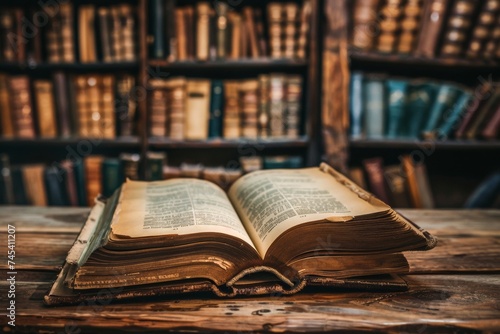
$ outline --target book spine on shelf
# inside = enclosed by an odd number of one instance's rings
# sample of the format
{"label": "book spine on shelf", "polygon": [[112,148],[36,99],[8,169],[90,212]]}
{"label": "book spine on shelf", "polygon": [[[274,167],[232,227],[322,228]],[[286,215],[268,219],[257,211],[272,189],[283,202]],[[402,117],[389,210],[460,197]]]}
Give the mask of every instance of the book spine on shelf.
{"label": "book spine on shelf", "polygon": [[427,121],[422,131],[423,138],[428,138],[432,137],[432,134],[442,122],[443,116],[449,112],[453,106],[456,101],[459,91],[454,87],[445,83],[440,86],[435,99],[431,108],[429,112]]}
{"label": "book spine on shelf", "polygon": [[296,55],[298,59],[306,59],[307,55],[307,49],[310,27],[311,13],[312,9],[310,0],[304,0],[301,10],[300,17],[300,25],[296,44],[297,46]]}
{"label": "book spine on shelf", "polygon": [[30,91],[30,80],[28,76],[23,75],[19,76],[13,76],[9,78],[10,96],[11,106],[13,114],[16,136],[23,138],[35,138],[35,126],[32,102]]}
{"label": "book spine on shelf", "polygon": [[352,40],[351,42],[354,47],[365,51],[369,51],[373,48],[375,40],[377,36],[378,24],[379,19],[378,14],[378,8],[381,0],[356,0],[354,5],[353,14],[353,23]]}
{"label": "book spine on shelf", "polygon": [[362,162],[366,172],[370,189],[379,199],[386,203],[390,201],[387,193],[386,184],[384,180],[383,164],[383,160],[380,158],[372,158],[370,159],[366,159]]}
{"label": "book spine on shelf", "polygon": [[438,87],[433,83],[418,81],[413,81],[410,85],[409,90],[408,99],[404,121],[405,125],[402,129],[402,136],[416,139],[420,138],[421,132],[428,115],[428,111],[434,100]]}
{"label": "book spine on shelf", "polygon": [[102,59],[103,62],[113,62],[111,39],[110,13],[109,8],[105,7],[98,8],[99,25],[99,29],[101,34],[100,39],[101,43]]}
{"label": "book spine on shelf", "polygon": [[240,137],[240,109],[238,95],[238,81],[228,80],[224,82],[224,98],[223,129],[223,135],[225,139],[235,139]]}
{"label": "book spine on shelf", "polygon": [[258,118],[259,132],[259,137],[263,138],[267,138],[269,135],[269,124],[270,120],[269,109],[269,94],[270,86],[269,79],[270,81],[269,75],[265,74],[261,74],[258,78],[259,82],[258,94],[259,102]]}
{"label": "book spine on shelf", "polygon": [[286,137],[291,138],[299,138],[301,120],[300,113],[301,109],[302,77],[299,75],[288,75],[286,78],[285,101],[285,115],[284,119],[286,124]]}
{"label": "book spine on shelf", "polygon": [[15,133],[14,126],[15,128],[15,122],[10,101],[9,83],[9,79],[7,75],[0,73],[0,105],[1,129],[1,133],[3,137],[8,138],[14,137]]}
{"label": "book spine on shelf", "polygon": [[151,0],[151,11],[149,17],[152,21],[151,23],[153,35],[152,52],[151,57],[157,59],[163,59],[165,56],[165,45],[164,26],[165,19],[164,15],[165,13],[164,4],[165,4],[164,0]]}
{"label": "book spine on shelf", "polygon": [[7,9],[3,9],[0,13],[0,24],[1,52],[0,59],[6,62],[14,62],[16,59],[16,45],[11,42],[10,36],[17,36],[15,25],[15,18],[12,10]]}
{"label": "book spine on shelf", "polygon": [[164,15],[165,21],[165,33],[166,39],[165,50],[165,54],[170,62],[177,60],[177,44],[176,21],[175,14],[176,0],[165,0],[165,11]]}
{"label": "book spine on shelf", "polygon": [[36,107],[38,118],[38,132],[41,137],[52,138],[57,137],[57,127],[55,115],[55,106],[52,81],[51,83],[49,80],[35,80],[34,83],[35,98],[36,102]]}
{"label": "book spine on shelf", "polygon": [[284,19],[283,16],[283,5],[280,3],[272,2],[267,5],[268,22],[268,26],[270,53],[271,58],[280,58],[283,56],[282,45],[282,36],[283,32],[282,23]]}
{"label": "book spine on shelf", "polygon": [[270,137],[283,137],[285,134],[285,81],[286,79],[284,75],[280,74],[271,74],[270,77],[269,110],[270,108]]}
{"label": "book spine on shelf", "polygon": [[223,2],[216,2],[216,11],[217,15],[216,22],[217,31],[216,36],[216,50],[217,58],[222,59],[226,58],[228,50],[227,51],[228,37],[228,31],[229,33],[228,24],[228,12],[229,8],[227,4]]}
{"label": "book spine on shelf", "polygon": [[79,205],[78,198],[78,192],[77,185],[76,176],[74,168],[74,164],[69,160],[63,160],[60,165],[61,170],[60,172],[64,180],[64,185],[67,196],[68,205],[75,207]]}
{"label": "book spine on shelf", "polygon": [[14,198],[14,204],[19,205],[29,205],[26,193],[26,187],[24,183],[23,173],[22,166],[12,166],[11,171],[13,187],[17,191],[13,192]]}
{"label": "book spine on shelf", "polygon": [[378,51],[386,53],[391,53],[395,50],[396,42],[400,29],[400,18],[403,11],[403,0],[387,0],[384,4],[380,11],[381,17],[379,24],[380,28],[380,33],[377,42],[376,47]]}
{"label": "book spine on shelf", "polygon": [[168,80],[167,84],[168,92],[168,96],[167,94],[168,101],[169,135],[171,139],[181,140],[184,139],[185,132],[186,102],[186,88],[187,82],[185,78],[175,78],[177,79]]}
{"label": "book spine on shelf", "polygon": [[158,137],[166,137],[168,133],[167,130],[168,105],[167,94],[168,93],[164,86],[165,86],[163,80],[157,79],[150,79],[148,84],[152,91],[148,94],[149,104],[148,102],[149,108],[150,122],[149,120],[150,127],[149,132],[151,136]]}
{"label": "book spine on shelf", "polygon": [[386,82],[387,96],[388,94],[387,105],[387,118],[386,137],[392,139],[398,137],[402,133],[401,129],[403,126],[406,102],[407,95],[408,89],[408,82],[400,80],[387,80]]}
{"label": "book spine on shelf", "polygon": [[[466,56],[473,59],[482,58],[485,52],[491,53],[492,47],[487,43],[492,39],[494,31],[495,25],[499,16],[500,8],[500,2],[496,0],[486,0],[477,19],[476,23],[473,28],[471,36],[466,52]],[[488,44],[488,50],[486,49]],[[475,2],[473,2],[474,6]]]}
{"label": "book spine on shelf", "polygon": [[0,154],[0,204],[4,204],[11,205],[15,204],[16,199],[14,189],[15,184],[14,183],[10,161],[8,155],[4,154]]}
{"label": "book spine on shelf", "polygon": [[364,95],[364,104],[365,116],[364,120],[366,137],[370,139],[379,139],[383,137],[385,132],[385,92],[383,79],[369,78],[365,81],[363,89]]}
{"label": "book spine on shelf", "polygon": [[47,206],[48,201],[46,188],[44,180],[44,166],[40,164],[35,164],[33,165],[25,165],[22,170],[23,176],[23,181],[25,186],[26,196],[29,204],[36,206]]}
{"label": "book spine on shelf", "polygon": [[351,76],[350,103],[350,136],[354,139],[361,138],[363,135],[363,110],[364,112],[363,103],[364,99],[363,88],[363,83],[364,77],[363,73],[359,72],[353,72]]}
{"label": "book spine on shelf", "polygon": [[209,14],[210,8],[208,2],[198,2],[196,6],[196,12],[197,16],[196,21],[196,32],[195,30],[196,38],[196,59],[201,60],[209,60],[209,51],[210,29],[210,25]]}
{"label": "book spine on shelf", "polygon": [[53,206],[67,206],[67,195],[65,192],[63,181],[59,176],[59,170],[54,166],[50,166],[45,168],[44,173],[45,184],[47,193],[47,201],[48,205]]}
{"label": "book spine on shelf", "polygon": [[395,208],[406,208],[410,207],[410,202],[408,197],[408,193],[406,187],[406,181],[404,173],[402,166],[398,165],[392,165],[384,167],[383,171],[388,190],[391,206]]}
{"label": "book spine on shelf", "polygon": [[241,133],[242,137],[254,139],[257,138],[258,132],[258,99],[257,95],[258,85],[258,80],[254,79],[249,79],[243,81],[239,83],[239,94],[241,110]]}
{"label": "book spine on shelf", "polygon": [[298,20],[298,4],[290,2],[284,5],[285,20],[284,25],[284,31],[282,44],[284,45],[284,57],[290,59],[294,59],[296,52],[297,32]]}
{"label": "book spine on shelf", "polygon": [[425,7],[419,34],[417,46],[415,52],[417,56],[422,56],[431,58],[435,56],[438,42],[444,22],[444,16],[445,18],[448,4],[448,0],[425,0]]}
{"label": "book spine on shelf", "polygon": [[213,138],[222,137],[222,130],[223,108],[223,80],[212,80],[211,87],[210,110],[209,130],[208,137]]}
{"label": "book spine on shelf", "polygon": [[103,157],[101,156],[94,155],[85,157],[84,162],[85,180],[86,194],[87,192],[86,206],[94,207],[95,200],[98,195],[102,193],[102,178],[103,180],[102,169]]}
{"label": "book spine on shelf", "polygon": [[423,0],[408,0],[403,10],[403,16],[400,23],[401,32],[398,40],[396,50],[400,53],[406,54],[410,54],[414,50],[416,42],[418,32],[419,24],[421,20],[423,8]]}
{"label": "book spine on shelf", "polygon": [[61,32],[60,30],[61,37],[60,41],[61,45],[61,57],[63,62],[67,63],[71,63],[75,62],[75,52],[74,39],[73,16],[73,5],[69,3],[61,3],[60,7],[61,23]]}
{"label": "book spine on shelf", "polygon": [[210,109],[210,80],[198,79],[191,79],[187,81],[186,90],[185,138],[189,140],[206,140],[208,137],[208,124]]}
{"label": "book spine on shelf", "polygon": [[476,1],[472,0],[458,0],[453,3],[452,9],[445,27],[442,45],[440,55],[446,57],[457,57],[463,54],[465,50],[468,32],[472,24],[472,18],[475,11]]}
{"label": "book spine on shelf", "polygon": [[122,4],[119,6],[120,14],[121,28],[120,32],[122,61],[133,61],[136,59],[135,26],[135,21],[133,13],[133,9],[132,5],[128,4]]}
{"label": "book spine on shelf", "polygon": [[102,178],[102,183],[101,187],[103,197],[109,198],[119,186],[121,186],[123,178],[121,164],[120,160],[115,158],[105,158],[102,162],[101,170]]}
{"label": "book spine on shelf", "polygon": [[445,117],[444,121],[435,132],[435,136],[440,140],[446,139],[451,135],[452,131],[457,127],[458,123],[466,110],[466,108],[472,96],[470,92],[464,90],[458,98],[456,103],[452,108],[450,113]]}

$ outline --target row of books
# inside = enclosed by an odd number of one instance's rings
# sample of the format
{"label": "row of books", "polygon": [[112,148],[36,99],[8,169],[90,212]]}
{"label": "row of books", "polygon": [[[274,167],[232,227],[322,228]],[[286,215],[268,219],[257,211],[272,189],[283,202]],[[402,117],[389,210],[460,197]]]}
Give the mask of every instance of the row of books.
{"label": "row of books", "polygon": [[350,134],[353,139],[361,138],[376,139],[386,138],[390,139],[401,138],[436,140],[445,140],[449,138],[464,139],[484,139],[493,140],[498,138],[500,133],[500,90],[496,82],[486,82],[473,90],[447,83],[441,83],[422,79],[408,80],[397,78],[389,78],[375,74],[369,75],[359,72],[353,72],[351,83],[350,114],[351,119]]}
{"label": "row of books", "polygon": [[25,75],[12,75],[0,74],[0,107],[1,133],[2,137],[34,138],[38,137],[49,138],[77,136],[82,137],[105,138],[114,138],[118,136],[131,136],[135,134],[136,112],[137,107],[136,98],[134,94],[135,78],[129,75],[106,75],[102,74],[70,75],[60,71],[52,73],[52,79],[31,79]]}
{"label": "row of books", "polygon": [[[121,186],[125,179],[139,180],[140,155],[131,153],[123,153],[117,158],[112,158],[95,155],[65,160],[48,166],[43,164],[11,165],[8,155],[0,154],[0,204],[20,205],[53,206],[93,206],[95,198],[100,194],[106,197],[111,196],[116,189]],[[303,164],[301,156],[269,156],[263,157],[257,156],[241,157],[240,162],[241,168],[210,167],[199,164],[184,163],[177,167],[167,165],[167,154],[160,152],[148,152],[146,158],[146,179],[150,181],[175,178],[197,178],[209,180],[226,189],[238,178],[245,173],[262,169],[291,168],[300,168]]]}
{"label": "row of books", "polygon": [[222,137],[226,139],[268,137],[274,138],[279,137],[294,138],[299,137],[302,88],[302,77],[298,75],[287,75],[275,73],[261,75],[257,78],[252,78],[241,80],[217,80],[184,78],[156,79],[149,79],[149,85],[152,91],[149,95],[150,135],[157,137],[167,137],[178,140],[201,140],[212,138]]}
{"label": "row of books", "polygon": [[406,0],[356,0],[353,11],[352,45],[356,48],[366,51],[374,50],[385,53],[413,54],[417,56],[428,57],[446,57],[457,58],[466,57],[472,59],[487,59],[500,58],[500,4],[499,0]]}
{"label": "row of books", "polygon": [[434,207],[434,200],[425,165],[423,162],[417,162],[413,161],[411,155],[400,156],[400,164],[395,164],[385,165],[383,159],[380,157],[369,158],[362,161],[362,167],[354,167],[349,170],[351,179],[364,189],[367,189],[384,202],[389,204],[393,207],[400,208],[412,208],[429,209]]}
{"label": "row of books", "polygon": [[[48,3],[28,9],[22,8],[0,8],[0,61],[36,64],[44,62],[55,63],[74,63],[77,58],[77,47],[79,62],[88,63],[100,61],[107,62],[123,62],[137,60],[135,7],[126,3],[109,6],[96,6],[91,4],[87,4],[76,7],[76,17],[73,3],[64,1],[60,3]],[[72,24],[77,20],[77,25]]]}
{"label": "row of books", "polygon": [[[302,59],[306,58],[306,50],[310,26],[311,4],[309,0],[305,0],[300,8],[296,2],[271,2],[266,7],[267,13],[262,14],[262,8],[246,6],[239,11],[234,7],[232,2],[216,1],[212,3],[205,1],[196,2],[196,5],[176,6],[176,0],[152,0],[150,4],[149,14],[150,58],[159,59],[166,59],[170,61],[193,59],[204,61],[208,60],[269,57],[273,58]],[[264,15],[268,17],[265,25]]]}

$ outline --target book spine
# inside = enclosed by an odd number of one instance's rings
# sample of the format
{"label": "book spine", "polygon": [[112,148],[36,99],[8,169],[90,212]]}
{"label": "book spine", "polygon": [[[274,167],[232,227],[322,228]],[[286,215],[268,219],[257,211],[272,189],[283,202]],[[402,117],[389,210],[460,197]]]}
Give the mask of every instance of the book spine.
{"label": "book spine", "polygon": [[226,58],[227,51],[228,31],[228,15],[227,17],[229,7],[226,3],[222,2],[217,2],[216,4],[217,20],[216,24],[217,28],[216,38],[216,42],[217,58],[222,59]]}
{"label": "book spine", "polygon": [[176,0],[165,0],[165,12],[164,16],[165,20],[165,34],[167,42],[165,47],[166,54],[168,61],[172,62],[177,59],[177,46],[176,23],[175,12]]}
{"label": "book spine", "polygon": [[403,54],[407,54],[411,53],[414,49],[417,36],[418,32],[419,24],[421,19],[423,8],[423,0],[408,0],[404,8],[403,18],[401,20],[400,25],[401,31],[397,45],[397,51]]}
{"label": "book spine", "polygon": [[295,3],[286,3],[284,7],[285,19],[285,26],[284,28],[285,32],[283,36],[284,54],[285,58],[293,59],[295,56],[297,36],[297,29],[298,19],[297,21],[298,13],[298,5]]}
{"label": "book spine", "polygon": [[146,179],[149,181],[163,180],[163,168],[166,161],[166,155],[161,152],[148,152],[146,158]]}
{"label": "book spine", "polygon": [[270,137],[283,137],[285,134],[285,76],[280,74],[271,74],[270,77],[270,86],[269,84],[270,91],[269,95],[270,131]]}
{"label": "book spine", "polygon": [[78,35],[79,49],[79,59],[81,63],[89,62],[89,50],[87,37],[89,32],[88,29],[88,24],[87,20],[88,12],[86,7],[82,6],[82,7],[78,8],[78,31],[79,37]]}
{"label": "book spine", "polygon": [[401,135],[401,130],[403,125],[407,94],[408,90],[408,82],[404,81],[396,80],[386,80],[386,87],[388,94],[387,117],[387,121],[386,136],[389,138],[395,138]]}
{"label": "book spine", "polygon": [[360,72],[353,72],[351,76],[350,103],[350,136],[354,139],[363,137],[363,103],[364,99],[363,88],[363,74]]}
{"label": "book spine", "polygon": [[241,14],[233,12],[228,12],[228,18],[231,24],[231,44],[230,42],[231,47],[229,55],[229,59],[238,59],[242,57],[241,50],[241,43],[242,26],[241,28],[242,23]]}
{"label": "book spine", "polygon": [[413,208],[420,209],[424,208],[421,196],[418,186],[416,178],[414,165],[411,156],[403,156],[401,159],[402,166],[404,171],[404,175],[406,180],[406,184],[408,191],[410,199],[410,204],[411,202]]}
{"label": "book spine", "polygon": [[257,96],[258,84],[258,80],[246,80],[240,83],[239,88],[241,111],[241,131],[242,137],[255,139],[258,135],[258,100]]}
{"label": "book spine", "polygon": [[164,86],[163,80],[155,79],[151,79],[149,82],[149,87],[151,87],[151,92],[148,96],[149,100],[150,130],[150,135],[157,137],[163,137],[167,136],[167,92]]}
{"label": "book spine", "polygon": [[282,49],[282,34],[283,8],[281,3],[272,2],[268,4],[267,8],[268,18],[269,39],[270,53],[271,58],[280,58],[283,56]]}
{"label": "book spine", "polygon": [[15,197],[13,180],[9,157],[5,154],[0,154],[0,204],[4,204],[11,205],[15,204]]}
{"label": "book spine", "polygon": [[285,111],[286,133],[286,137],[293,138],[299,137],[300,127],[301,122],[300,118],[302,85],[302,78],[298,75],[289,75],[286,79],[286,98],[285,96],[286,104]]}
{"label": "book spine", "polygon": [[392,53],[395,49],[396,39],[398,35],[400,27],[400,17],[402,13],[403,4],[403,0],[387,0],[381,10],[381,18],[379,24],[380,28],[380,32],[377,43],[376,47],[378,51],[386,53]]}
{"label": "book spine", "polygon": [[223,134],[225,139],[235,139],[240,137],[240,109],[238,95],[238,81],[224,81],[224,107],[223,120],[224,124],[223,129]]}
{"label": "book spine", "polygon": [[14,15],[12,11],[7,9],[3,9],[0,13],[0,27],[2,31],[2,34],[0,34],[0,38],[2,38],[0,45],[2,46],[2,53],[0,58],[4,61],[9,62],[14,62],[16,59],[16,52],[15,54],[16,45],[11,42],[11,38],[8,36],[16,36],[15,21]]}
{"label": "book spine", "polygon": [[14,118],[9,95],[9,80],[8,76],[4,74],[0,74],[0,110],[2,137],[7,138],[14,137],[15,132],[14,129]]}
{"label": "book spine", "polygon": [[103,157],[99,156],[87,156],[84,160],[84,166],[86,186],[87,199],[86,200],[86,206],[94,207],[95,200],[98,195],[102,193],[102,169]]}
{"label": "book spine", "polygon": [[483,85],[477,90],[474,98],[471,104],[468,106],[466,111],[455,132],[455,138],[463,138],[467,130],[470,126],[472,124],[473,120],[478,113],[489,101],[492,96],[492,92],[493,86],[488,83]]}
{"label": "book spine", "polygon": [[133,14],[133,10],[132,5],[128,4],[122,4],[119,6],[120,14],[121,28],[120,32],[122,61],[133,61],[136,59],[136,55],[135,32],[135,20]]}
{"label": "book spine", "polygon": [[37,165],[25,165],[23,168],[23,181],[26,188],[26,194],[28,201],[29,205],[40,206],[47,206],[48,201],[47,196],[46,188],[44,180],[44,166],[36,164]]}
{"label": "book spine", "polygon": [[87,112],[84,116],[86,121],[88,125],[88,136],[92,138],[100,138],[104,135],[101,126],[103,115],[104,117],[101,103],[102,83],[102,79],[103,79],[101,75],[89,75],[86,82],[86,86],[88,99],[88,107]]}
{"label": "book spine", "polygon": [[365,123],[365,127],[366,137],[372,139],[383,138],[385,131],[384,127],[385,123],[385,92],[383,80],[372,78],[368,78],[365,82],[363,89],[364,93],[364,97]]}
{"label": "book spine", "polygon": [[50,166],[44,169],[44,174],[45,184],[47,192],[47,202],[49,206],[67,206],[67,195],[65,193],[62,181],[63,181],[59,176],[59,170],[54,166]]}
{"label": "book spine", "polygon": [[62,30],[61,15],[52,10],[49,10],[49,14],[52,17],[45,32],[46,42],[47,59],[49,63],[58,63],[62,61],[61,52],[61,45],[59,38],[59,34]]}
{"label": "book spine", "polygon": [[269,84],[270,86],[269,79],[269,75],[263,74],[258,77],[259,83],[258,93],[259,103],[258,117],[259,133],[259,137],[263,138],[267,138],[269,135],[269,124],[270,120],[269,109],[269,89],[270,91]]}
{"label": "book spine", "polygon": [[109,8],[102,7],[98,9],[99,22],[99,26],[101,34],[101,39],[100,37],[101,42],[102,58],[103,62],[113,62],[111,43],[111,34],[110,19],[110,15]]}
{"label": "book spine", "polygon": [[481,134],[482,137],[489,140],[493,140],[498,138],[500,133],[500,105],[498,105],[495,112],[493,116],[490,120],[486,125],[482,131]]}
{"label": "book spine", "polygon": [[60,30],[61,38],[61,55],[62,61],[67,63],[71,63],[75,62],[74,32],[73,25],[73,5],[69,3],[61,3],[60,11],[61,19],[61,32]]}
{"label": "book spine", "polygon": [[116,82],[116,95],[117,95],[115,108],[116,120],[118,125],[117,130],[120,136],[132,136],[134,133],[134,123],[137,106],[134,98],[131,93],[134,86],[135,80],[133,76],[125,75],[118,78]]}
{"label": "book spine", "polygon": [[35,80],[34,83],[35,96],[36,104],[38,115],[38,130],[40,137],[55,138],[57,135],[57,126],[55,116],[55,105],[53,91],[53,87],[51,82],[47,80]]}
{"label": "book spine", "polygon": [[185,130],[186,104],[186,84],[187,82],[185,78],[177,78],[168,82],[169,87],[168,100],[168,112],[170,124],[169,133],[171,139],[182,140],[184,139]]}
{"label": "book spine", "polygon": [[177,42],[177,59],[181,61],[187,59],[187,35],[185,17],[184,12],[185,12],[184,8],[176,8],[175,11],[176,36]]}
{"label": "book spine", "polygon": [[384,178],[388,187],[388,193],[391,200],[391,206],[395,208],[405,208],[410,207],[410,204],[406,187],[406,182],[402,168],[400,165],[386,166],[383,171],[384,173]]}
{"label": "book spine", "polygon": [[210,27],[209,12],[210,8],[208,2],[199,2],[196,7],[197,11],[196,32],[196,58],[199,60],[209,60],[209,45]]}
{"label": "book spine", "polygon": [[447,139],[455,128],[457,127],[458,123],[466,110],[466,108],[472,96],[471,92],[464,91],[457,100],[450,113],[445,119],[442,125],[436,130],[436,135],[440,140]]}
{"label": "book spine", "polygon": [[15,42],[16,44],[16,61],[19,63],[25,63],[26,59],[26,46],[23,29],[24,10],[20,8],[13,9],[16,25],[16,32],[17,38]]}
{"label": "book spine", "polygon": [[164,0],[151,0],[151,6],[152,12],[149,17],[152,19],[153,34],[154,38],[152,50],[152,58],[161,59],[165,58],[165,42],[164,29],[163,25],[165,21],[164,20],[164,15],[165,11],[164,6]]}
{"label": "book spine", "polygon": [[35,138],[35,131],[33,111],[30,90],[29,77],[22,75],[24,76],[14,76],[9,78],[11,107],[13,112],[15,129],[16,136],[24,138]]}
{"label": "book spine", "polygon": [[123,177],[122,182],[127,179],[134,180],[139,180],[139,168],[140,158],[139,154],[124,153],[120,154],[120,159],[122,168],[122,173]]}
{"label": "book spine", "polygon": [[429,113],[427,122],[423,129],[423,133],[424,137],[431,134],[440,124],[444,113],[451,109],[456,99],[458,93],[457,89],[449,85],[440,85],[437,94]]}
{"label": "book spine", "polygon": [[353,14],[353,23],[352,40],[351,42],[354,47],[366,51],[372,50],[376,35],[374,32],[374,25],[376,25],[378,20],[378,9],[380,0],[356,0],[354,5]]}
{"label": "book spine", "polygon": [[308,43],[307,43],[309,35],[310,27],[311,13],[312,9],[310,0],[304,0],[301,11],[300,16],[300,26],[297,41],[297,46],[296,55],[298,59],[305,59],[307,55],[307,47]]}
{"label": "book spine", "polygon": [[17,190],[13,193],[14,197],[14,203],[17,205],[29,205],[29,204],[26,193],[26,187],[24,183],[22,167],[18,166],[13,166],[11,170],[13,188]]}
{"label": "book spine", "polygon": [[62,173],[64,180],[64,185],[67,196],[67,201],[70,206],[75,207],[79,205],[78,198],[78,191],[77,187],[76,176],[73,163],[69,160],[63,160],[60,165],[61,170],[60,173]]}
{"label": "book spine", "polygon": [[411,85],[409,90],[408,103],[406,111],[405,121],[406,127],[403,127],[403,136],[415,139],[419,138],[425,124],[424,123],[427,117],[428,111],[432,104],[438,88],[434,84],[430,83],[413,82]]}
{"label": "book spine", "polygon": [[373,158],[369,159],[366,159],[362,162],[366,172],[370,189],[374,194],[376,196],[385,203],[389,203],[389,199],[384,179],[383,166],[383,162],[381,158]]}
{"label": "book spine", "polygon": [[264,24],[263,20],[263,16],[262,12],[260,8],[254,8],[253,11],[254,15],[255,29],[256,34],[259,53],[260,56],[266,56],[268,55],[268,51],[267,42],[265,36]]}
{"label": "book spine", "polygon": [[447,25],[444,32],[443,41],[441,49],[441,56],[446,57],[457,57],[463,54],[465,47],[465,43],[467,39],[467,34],[472,23],[472,17],[474,13],[474,9],[477,1],[471,0],[457,0],[452,8],[452,10],[448,18]]}
{"label": "book spine", "polygon": [[426,0],[425,5],[425,9],[422,21],[417,47],[415,52],[417,55],[431,58],[435,56],[437,45],[442,28],[448,4],[448,0]]}
{"label": "book spine", "polygon": [[248,37],[250,53],[252,58],[256,58],[260,57],[260,52],[256,33],[256,29],[254,19],[254,13],[252,7],[243,7],[243,16],[245,27],[246,32]]}
{"label": "book spine", "polygon": [[100,92],[100,112],[102,116],[102,119],[100,119],[100,124],[103,138],[107,138],[112,139],[116,137],[116,128],[115,107],[115,103],[114,86],[115,88],[114,77],[111,75],[106,75],[102,77]]}
{"label": "book spine", "polygon": [[194,79],[192,80],[188,80],[186,88],[186,105],[185,128],[185,138],[189,140],[204,140],[208,138],[208,124],[210,109],[210,80],[198,80]]}
{"label": "book spine", "polygon": [[496,108],[497,105],[500,104],[500,91],[497,90],[494,95],[490,98],[486,104],[480,108],[472,121],[470,126],[465,133],[465,138],[469,139],[477,138],[481,131],[484,127],[489,121]]}
{"label": "book spine", "polygon": [[119,62],[124,60],[123,48],[122,31],[122,26],[120,10],[119,6],[110,6],[110,20],[111,24],[110,34],[108,37],[110,42],[111,50],[111,55],[112,59],[111,61],[115,62]]}
{"label": "book spine", "polygon": [[75,180],[77,192],[78,202],[78,206],[87,206],[87,193],[85,173],[85,167],[84,163],[82,159],[79,159],[73,163],[73,168],[75,176]]}
{"label": "book spine", "polygon": [[466,56],[469,58],[482,58],[486,52],[491,53],[492,46],[487,46],[488,42],[493,38],[494,29],[497,22],[497,17],[499,17],[500,7],[500,3],[496,0],[486,0],[480,13],[471,35],[471,38],[466,51]]}
{"label": "book spine", "polygon": [[90,132],[89,131],[89,98],[87,86],[87,76],[81,75],[74,77],[75,97],[76,114],[77,114],[75,118],[78,120],[78,127],[75,129],[78,129],[78,136],[83,137],[89,137]]}
{"label": "book spine", "polygon": [[223,107],[223,84],[222,80],[213,80],[211,86],[210,111],[209,130],[208,137],[213,138],[222,137],[222,129]]}
{"label": "book spine", "polygon": [[107,198],[113,195],[114,191],[121,186],[123,178],[122,173],[121,163],[119,159],[107,158],[102,161],[101,171],[102,177],[102,186],[101,184],[102,191],[102,195]]}

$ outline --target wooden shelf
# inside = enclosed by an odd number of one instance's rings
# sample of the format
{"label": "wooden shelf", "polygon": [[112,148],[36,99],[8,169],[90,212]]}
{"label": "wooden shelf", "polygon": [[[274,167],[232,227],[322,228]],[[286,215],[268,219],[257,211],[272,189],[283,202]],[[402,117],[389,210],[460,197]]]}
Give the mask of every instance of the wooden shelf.
{"label": "wooden shelf", "polygon": [[138,61],[134,61],[132,62],[127,62],[105,63],[101,62],[91,63],[48,63],[32,64],[10,63],[0,62],[0,71],[16,72],[23,71],[33,72],[44,71],[53,71],[60,70],[80,72],[95,71],[108,71],[131,70],[136,70],[140,67]]}
{"label": "wooden shelf", "polygon": [[253,59],[252,57],[247,59],[239,59],[235,60],[229,59],[209,61],[201,61],[195,60],[171,62],[164,60],[149,60],[148,63],[150,67],[158,67],[164,69],[177,69],[181,70],[198,69],[248,69],[259,68],[280,69],[300,68],[305,67],[309,64],[306,60],[292,59],[281,59],[259,58]]}
{"label": "wooden shelf", "polygon": [[357,68],[363,65],[389,65],[393,67],[396,66],[409,66],[421,68],[443,70],[449,70],[458,71],[462,70],[469,71],[478,71],[485,72],[500,73],[500,63],[493,61],[475,61],[463,59],[443,58],[426,58],[409,55],[391,54],[386,54],[374,52],[367,52],[351,49],[349,52],[352,65]]}
{"label": "wooden shelf", "polygon": [[247,147],[252,146],[266,148],[307,148],[309,140],[307,136],[303,136],[295,139],[286,138],[252,139],[242,139],[228,140],[219,138],[206,140],[174,140],[166,138],[154,137],[149,137],[149,147],[156,149],[178,149],[183,148],[206,149],[229,148]]}
{"label": "wooden shelf", "polygon": [[138,137],[118,137],[114,139],[104,139],[82,138],[72,138],[37,138],[33,139],[17,138],[0,138],[0,145],[4,148],[34,148],[63,147],[70,145],[77,145],[84,142],[90,142],[94,147],[111,148],[140,148],[140,142]]}
{"label": "wooden shelf", "polygon": [[500,141],[490,141],[468,140],[429,141],[425,141],[408,139],[396,139],[392,140],[384,139],[350,139],[350,147],[357,149],[417,149],[421,148],[428,149],[459,150],[500,150]]}

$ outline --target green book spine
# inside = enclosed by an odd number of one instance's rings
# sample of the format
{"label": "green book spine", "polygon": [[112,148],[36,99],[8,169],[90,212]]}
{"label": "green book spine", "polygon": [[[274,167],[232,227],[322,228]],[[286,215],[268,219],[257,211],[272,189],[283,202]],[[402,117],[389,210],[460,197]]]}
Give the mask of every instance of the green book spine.
{"label": "green book spine", "polygon": [[222,126],[223,94],[223,84],[222,80],[213,80],[211,86],[210,112],[209,127],[209,132],[208,137],[211,138],[222,137]]}
{"label": "green book spine", "polygon": [[350,98],[350,134],[352,138],[358,138],[362,137],[363,133],[363,74],[359,72],[354,72],[351,77]]}
{"label": "green book spine", "polygon": [[385,96],[384,81],[380,79],[368,79],[364,85],[364,90],[365,130],[367,138],[375,139],[379,139],[383,137],[385,133],[384,128],[385,120],[384,122],[385,106]]}
{"label": "green book spine", "polygon": [[121,164],[119,159],[108,158],[103,161],[101,168],[102,168],[102,189],[103,195],[107,198],[113,195],[114,191],[121,186],[123,177],[122,174]]}
{"label": "green book spine", "polygon": [[437,90],[437,85],[430,83],[414,83],[409,87],[407,107],[405,113],[405,125],[401,130],[401,136],[415,139],[419,138],[421,132],[428,112],[434,100]]}
{"label": "green book spine", "polygon": [[456,100],[458,94],[458,90],[453,86],[444,84],[440,86],[435,100],[430,110],[428,119],[422,133],[424,138],[432,135],[433,131],[435,131],[442,121],[443,115],[447,114],[454,104]]}
{"label": "green book spine", "polygon": [[74,170],[78,196],[78,202],[79,206],[87,206],[87,196],[86,192],[85,179],[84,168],[83,159],[79,158],[75,163],[74,161]]}
{"label": "green book spine", "polygon": [[388,80],[386,83],[386,88],[388,93],[387,108],[387,119],[386,136],[392,139],[398,137],[401,133],[400,128],[403,124],[406,100],[408,88],[408,82],[400,80]]}
{"label": "green book spine", "polygon": [[454,106],[449,115],[447,115],[443,123],[436,132],[437,137],[441,140],[447,139],[451,132],[456,128],[458,123],[465,113],[467,109],[467,105],[473,95],[469,92],[463,92],[458,99]]}
{"label": "green book spine", "polygon": [[167,157],[165,153],[161,152],[148,152],[146,158],[146,163],[147,165],[146,170],[146,174],[147,180],[151,181],[162,180],[163,178],[163,167],[166,163]]}

